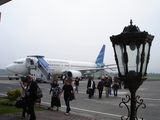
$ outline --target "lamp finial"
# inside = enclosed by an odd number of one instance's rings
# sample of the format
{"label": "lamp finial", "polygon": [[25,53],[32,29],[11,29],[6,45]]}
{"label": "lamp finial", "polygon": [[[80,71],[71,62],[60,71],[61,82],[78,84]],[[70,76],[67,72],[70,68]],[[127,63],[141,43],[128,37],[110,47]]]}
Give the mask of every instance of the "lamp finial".
{"label": "lamp finial", "polygon": [[132,25],[133,21],[132,23],[132,18],[130,21],[130,25]]}

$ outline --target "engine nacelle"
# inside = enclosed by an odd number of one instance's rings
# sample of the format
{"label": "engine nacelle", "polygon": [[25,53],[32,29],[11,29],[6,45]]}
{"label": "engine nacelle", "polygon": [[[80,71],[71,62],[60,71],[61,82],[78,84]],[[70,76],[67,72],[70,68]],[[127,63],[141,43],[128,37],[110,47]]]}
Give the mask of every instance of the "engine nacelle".
{"label": "engine nacelle", "polygon": [[77,78],[75,77],[81,78],[82,77],[82,73],[79,71],[73,70],[69,70],[71,71],[67,71],[67,75],[68,77]]}

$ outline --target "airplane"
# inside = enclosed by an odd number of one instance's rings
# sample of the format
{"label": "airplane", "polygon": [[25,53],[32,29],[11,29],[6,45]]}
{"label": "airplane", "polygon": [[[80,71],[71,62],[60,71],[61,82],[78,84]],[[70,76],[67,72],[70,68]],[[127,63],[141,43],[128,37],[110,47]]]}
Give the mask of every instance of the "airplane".
{"label": "airplane", "polygon": [[6,69],[11,72],[15,74],[18,74],[26,76],[29,74],[34,74],[36,78],[42,78],[44,82],[45,81],[49,80],[51,75],[52,76],[57,75],[61,77],[64,75],[71,78],[77,78],[75,77],[81,78],[85,72],[89,72],[93,74],[93,73],[106,69],[111,69],[107,67],[110,65],[106,65],[103,63],[105,51],[105,45],[103,45],[99,53],[95,62],[96,63],[90,62],[72,61],[68,60],[52,59],[48,59],[43,57],[45,56],[37,55],[32,55],[28,56],[25,58],[23,58],[16,60],[12,63],[6,66]]}

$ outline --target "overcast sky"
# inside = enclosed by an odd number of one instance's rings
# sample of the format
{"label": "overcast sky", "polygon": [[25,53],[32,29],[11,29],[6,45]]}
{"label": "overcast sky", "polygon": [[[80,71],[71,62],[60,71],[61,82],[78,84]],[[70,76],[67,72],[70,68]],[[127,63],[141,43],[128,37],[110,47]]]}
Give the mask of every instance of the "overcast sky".
{"label": "overcast sky", "polygon": [[0,7],[1,16],[0,29],[0,68],[4,68],[10,63],[17,59],[26,57],[28,55],[35,55],[33,54],[43,55],[47,58],[63,59],[68,60],[82,61],[91,62],[95,62],[97,56],[103,44],[106,44],[105,58],[104,62],[107,64],[115,63],[113,49],[110,40],[109,36],[120,34],[123,30],[124,27],[130,25],[130,19],[133,19],[133,24],[139,27],[141,31],[146,31],[155,36],[152,44],[151,53],[148,69],[148,72],[153,72],[160,73],[160,58],[159,54],[160,50],[160,30],[160,1],[158,0],[13,0],[1,6]]}

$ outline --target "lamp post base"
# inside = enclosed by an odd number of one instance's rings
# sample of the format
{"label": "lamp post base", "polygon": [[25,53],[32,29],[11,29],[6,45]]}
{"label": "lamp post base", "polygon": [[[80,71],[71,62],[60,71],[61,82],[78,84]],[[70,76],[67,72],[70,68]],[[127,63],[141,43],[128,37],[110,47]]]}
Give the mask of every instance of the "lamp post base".
{"label": "lamp post base", "polygon": [[[122,102],[120,102],[119,107],[123,108],[121,107],[123,107],[122,104],[124,104],[127,108],[128,112],[128,116],[126,118],[123,116],[122,115],[121,120],[138,120],[137,114],[138,108],[142,105],[143,105],[142,107],[143,109],[147,107],[146,106],[144,102],[143,103],[143,99],[142,98],[141,100],[139,95],[136,96],[136,92],[139,87],[143,82],[145,80],[139,81],[138,82],[133,80],[134,81],[130,81],[128,82],[124,81],[124,86],[125,84],[126,88],[128,88],[131,94],[130,96],[128,95],[126,95],[126,98],[128,99],[122,98]],[[130,102],[130,109],[129,106],[126,104],[128,103]],[[141,118],[142,120],[144,119],[142,118]]]}

